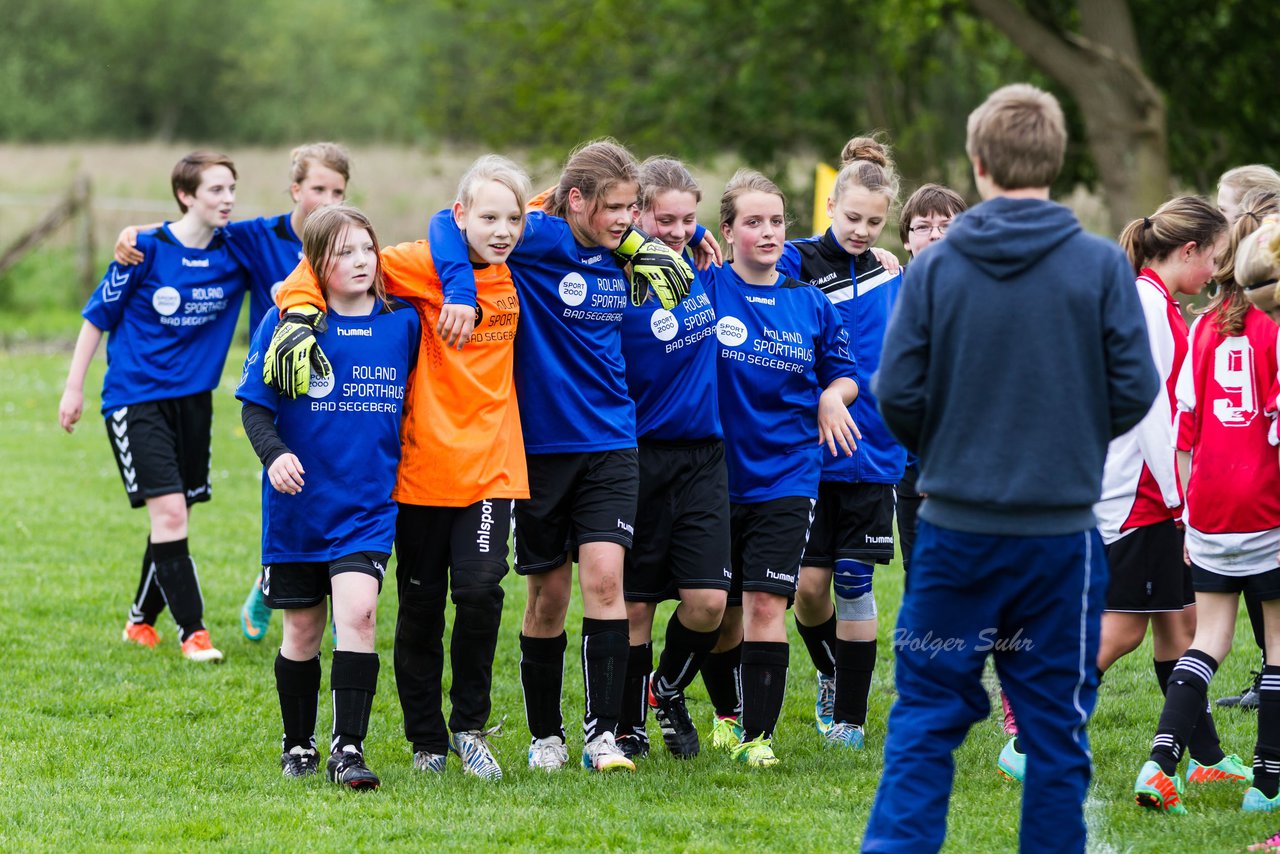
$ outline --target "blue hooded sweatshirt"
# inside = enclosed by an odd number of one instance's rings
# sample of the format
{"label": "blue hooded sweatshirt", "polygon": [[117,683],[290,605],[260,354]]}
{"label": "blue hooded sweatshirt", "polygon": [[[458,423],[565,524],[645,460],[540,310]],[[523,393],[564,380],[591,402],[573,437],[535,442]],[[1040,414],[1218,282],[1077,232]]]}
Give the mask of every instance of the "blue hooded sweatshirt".
{"label": "blue hooded sweatshirt", "polygon": [[1116,244],[1085,233],[1069,209],[1045,200],[997,197],[958,216],[943,239],[910,265],[886,338],[874,387],[885,422],[905,447],[920,456],[919,490],[927,495],[919,517],[942,528],[990,535],[1047,536],[1074,533],[1096,526],[1091,507],[1099,498],[1107,444],[1144,417],[1160,388],[1129,262]]}

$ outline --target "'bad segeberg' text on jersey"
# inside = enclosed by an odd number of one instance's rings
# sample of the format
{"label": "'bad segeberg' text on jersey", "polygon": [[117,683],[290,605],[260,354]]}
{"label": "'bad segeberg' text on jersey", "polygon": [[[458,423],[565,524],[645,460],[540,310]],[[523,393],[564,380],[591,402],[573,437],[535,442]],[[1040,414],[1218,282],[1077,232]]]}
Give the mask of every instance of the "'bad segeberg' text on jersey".
{"label": "'bad segeberg' text on jersey", "polygon": [[108,333],[106,370],[102,398],[102,413],[132,404],[176,398],[211,390],[218,385],[246,288],[246,278],[229,249],[227,236],[219,229],[205,249],[186,248],[165,225],[155,231],[137,235],[138,247],[145,259],[136,266],[123,266],[114,261],[82,311],[83,318]]}
{"label": "'bad segeberg' text on jersey", "polygon": [[[604,451],[635,447],[635,407],[627,392],[621,345],[622,314],[629,299],[629,283],[608,249],[578,245],[566,220],[535,210],[528,213],[525,229],[508,262],[521,302],[520,324],[515,344],[515,380],[521,411],[526,454]],[[445,304],[475,305],[475,283],[464,240],[448,209],[433,216],[428,234],[436,268],[444,284]]]}
{"label": "'bad segeberg' text on jersey", "polygon": [[817,404],[822,390],[838,377],[857,379],[857,370],[849,352],[846,333],[831,302],[816,288],[781,274],[772,286],[747,285],[727,264],[714,270],[709,291],[717,313],[718,393],[724,431],[731,502],[756,503],[783,497],[806,497],[816,500],[823,453],[830,453],[818,444]]}
{"label": "'bad segeberg' text on jersey", "polygon": [[[624,311],[622,342],[628,391],[636,406],[636,432],[638,440],[692,442],[722,438],[716,387],[717,368],[716,313],[705,285],[712,273],[698,270],[688,296],[672,309],[667,311],[652,295],[642,306],[627,305]],[[687,257],[691,267],[696,270],[693,260]]]}
{"label": "'bad segeberg' text on jersey", "polygon": [[282,398],[262,381],[262,358],[280,318],[270,311],[254,335],[236,397],[275,411],[278,434],[305,469],[303,490],[295,495],[280,494],[263,476],[262,562],[323,562],[360,551],[391,553],[395,529],[396,505],[392,498],[400,456],[401,415],[408,378],[415,364],[421,334],[418,313],[405,303],[395,301],[362,318],[328,314],[328,330],[315,337],[334,368],[331,376],[323,381],[313,375],[308,393],[296,399]]}
{"label": "'bad segeberg' text on jersey", "polygon": [[[863,376],[871,377],[879,367],[885,332],[903,281],[902,273],[889,274],[869,249],[857,256],[850,255],[835,239],[829,228],[822,236],[788,241],[778,267],[780,271],[818,288],[836,308],[849,339],[849,350]],[[823,455],[822,481],[886,483],[897,484],[905,471],[906,452],[890,433],[879,412],[876,400],[868,382],[860,388],[859,396],[850,407],[850,412],[862,435],[852,457]]]}

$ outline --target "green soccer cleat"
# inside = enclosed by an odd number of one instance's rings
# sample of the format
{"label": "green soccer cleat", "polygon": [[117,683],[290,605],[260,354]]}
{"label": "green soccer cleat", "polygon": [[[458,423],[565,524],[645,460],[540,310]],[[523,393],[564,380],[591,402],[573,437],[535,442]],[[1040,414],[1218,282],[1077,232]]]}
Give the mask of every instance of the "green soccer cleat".
{"label": "green soccer cleat", "polygon": [[731,751],[742,741],[743,731],[737,717],[723,717],[715,715],[711,738],[711,744],[713,748],[722,750]]}
{"label": "green soccer cleat", "polygon": [[825,676],[820,671],[817,675],[818,681],[818,691],[815,706],[815,725],[819,733],[825,736],[833,725],[835,697],[835,676]]}
{"label": "green soccer cleat", "polygon": [[770,767],[777,764],[778,760],[771,747],[771,739],[761,737],[750,741],[742,742],[735,746],[732,751],[732,758],[751,767]]}
{"label": "green soccer cleat", "polygon": [[1009,739],[1003,748],[998,758],[997,767],[998,773],[1006,779],[1021,783],[1025,780],[1026,764],[1026,757],[1024,753],[1018,752],[1015,745],[1017,740],[1016,737]]}
{"label": "green soccer cleat", "polygon": [[1269,798],[1256,788],[1251,787],[1245,792],[1241,808],[1243,812],[1266,813],[1280,811],[1280,792],[1273,798]]}
{"label": "green soccer cleat", "polygon": [[1231,754],[1226,756],[1216,764],[1210,765],[1202,765],[1193,758],[1190,758],[1187,777],[1187,783],[1201,784],[1221,782],[1253,784],[1253,770],[1243,762],[1238,755]]}
{"label": "green soccer cleat", "polygon": [[245,600],[240,615],[242,631],[245,637],[251,641],[259,641],[264,638],[271,622],[272,612],[267,606],[261,587],[262,577],[260,573],[256,578],[251,590]]}
{"label": "green soccer cleat", "polygon": [[[1137,778],[1134,789],[1135,800],[1139,805],[1152,810],[1158,810],[1170,815],[1185,815],[1187,811],[1180,800],[1183,787],[1180,777],[1176,774],[1171,777],[1164,772],[1156,762],[1148,760],[1143,766]],[[1248,803],[1248,793],[1246,793],[1246,803]]]}

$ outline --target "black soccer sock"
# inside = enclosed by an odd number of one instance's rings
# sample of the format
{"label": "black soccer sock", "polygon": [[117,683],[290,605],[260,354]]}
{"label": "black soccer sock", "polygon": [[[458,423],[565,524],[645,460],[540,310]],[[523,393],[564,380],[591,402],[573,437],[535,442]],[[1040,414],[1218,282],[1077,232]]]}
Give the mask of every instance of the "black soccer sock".
{"label": "black soccer sock", "polygon": [[836,632],[837,621],[834,609],[829,619],[819,625],[807,626],[801,623],[798,616],[795,621],[797,630],[808,651],[813,662],[819,673],[828,678],[835,676],[836,668],[835,650],[837,641]]}
{"label": "black soccer sock", "polygon": [[846,723],[860,726],[865,725],[870,687],[876,661],[877,645],[876,640],[864,641],[846,641],[837,639],[835,648],[836,658],[836,684],[833,719],[834,723]]}
{"label": "black soccer sock", "polygon": [[787,642],[744,642],[742,646],[742,676],[743,710],[741,721],[744,732],[743,741],[749,741],[761,737],[770,738],[780,714],[785,694],[785,686],[789,660],[789,646]]}
{"label": "black soccer sock", "polygon": [[519,639],[521,653],[520,670],[528,727],[533,738],[565,737],[560,703],[562,690],[564,658],[567,645],[567,636],[563,632],[554,638],[535,638],[521,634]]}
{"label": "black soccer sock", "polygon": [[159,615],[166,605],[155,575],[155,567],[150,539],[148,539],[142,560],[139,583],[128,619],[130,623],[154,625]]}
{"label": "black soccer sock", "polygon": [[1190,736],[1207,702],[1207,689],[1218,665],[1212,657],[1197,649],[1191,647],[1179,660],[1169,678],[1165,701],[1152,745],[1150,760],[1157,762],[1166,774],[1173,775]]}
{"label": "black soccer sock", "polygon": [[635,733],[644,734],[648,711],[647,695],[648,683],[653,666],[652,643],[630,645],[618,730],[618,735]]}
{"label": "black soccer sock", "polygon": [[179,629],[179,640],[184,641],[193,633],[203,629],[203,600],[195,565],[188,551],[188,540],[184,539],[162,543],[152,543],[151,548],[156,577],[162,594]]}
{"label": "black soccer sock", "polygon": [[703,663],[701,670],[703,679],[716,716],[738,718],[742,713],[741,661],[742,643],[726,651],[709,653]]}
{"label": "black soccer sock", "polygon": [[331,684],[334,714],[333,737],[330,748],[331,752],[337,752],[349,746],[362,753],[364,739],[367,734],[372,703],[375,694],[380,663],[377,653],[363,653],[334,650],[331,669]]}
{"label": "black soccer sock", "polygon": [[686,627],[679,619],[680,608],[672,613],[667,625],[665,645],[655,672],[653,689],[656,695],[667,697],[682,693],[695,678],[707,656],[718,640],[719,628],[704,632],[695,631]]}
{"label": "black soccer sock", "polygon": [[[1213,765],[1225,758],[1208,702],[1205,709],[1198,719],[1195,727],[1188,738],[1187,753],[1202,765]],[[1176,660],[1164,661],[1153,660],[1153,666],[1162,691],[1167,694],[1167,682],[1176,664]]]}
{"label": "black soccer sock", "polygon": [[282,750],[286,752],[296,746],[315,748],[314,736],[318,707],[318,696],[321,680],[321,666],[319,656],[303,661],[290,660],[278,652],[274,665],[277,691],[281,710],[283,727]]}
{"label": "black soccer sock", "polygon": [[583,721],[585,741],[590,742],[607,732],[616,733],[621,707],[629,649],[627,619],[603,620],[584,617],[582,623],[582,665],[586,706]]}
{"label": "black soccer sock", "polygon": [[1253,762],[1254,776],[1253,786],[1269,798],[1275,798],[1280,791],[1280,666],[1264,665],[1261,683],[1258,725],[1258,735]]}

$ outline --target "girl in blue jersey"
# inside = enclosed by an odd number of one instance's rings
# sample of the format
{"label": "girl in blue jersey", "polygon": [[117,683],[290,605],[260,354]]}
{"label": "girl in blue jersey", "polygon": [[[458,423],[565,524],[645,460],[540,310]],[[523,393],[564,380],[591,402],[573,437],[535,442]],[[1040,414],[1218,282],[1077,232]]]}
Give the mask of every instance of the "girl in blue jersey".
{"label": "girl in blue jersey", "polygon": [[321,670],[318,651],[327,625],[326,598],[332,598],[333,619],[338,629],[331,674],[334,721],[326,772],[329,780],[356,789],[377,788],[380,780],[364,763],[363,747],[380,665],[374,645],[377,599],[395,534],[396,504],[392,498],[400,456],[400,422],[406,382],[419,348],[420,326],[417,313],[405,303],[387,301],[381,275],[376,237],[365,215],[350,207],[334,206],[315,212],[305,223],[303,234],[305,256],[317,273],[328,307],[327,326],[316,334],[334,369],[327,379],[313,378],[307,395],[294,399],[282,397],[263,382],[260,362],[279,320],[273,311],[255,333],[238,391],[245,430],[265,469],[263,488],[263,590],[269,607],[285,610],[283,641],[274,665],[284,731],[281,764],[285,776],[306,776],[319,770],[314,738]]}
{"label": "girl in blue jersey", "polygon": [[135,268],[113,264],[88,301],[59,410],[60,425],[70,433],[82,415],[84,377],[104,333],[109,333],[102,403],[106,429],[132,507],[147,507],[150,529],[138,588],[123,635],[124,640],[152,649],[160,642],[153,623],[167,604],[178,627],[183,655],[191,661],[220,661],[203,622],[203,597],[187,541],[190,505],[210,499],[209,469],[213,387],[217,387],[246,287],[242,273],[228,249],[223,231],[234,205],[236,172],[227,156],[198,150],[180,160],[171,174],[173,193],[184,216],[142,237],[148,260]]}
{"label": "girl in blue jersey", "polygon": [[[301,234],[305,220],[315,208],[343,202],[350,175],[350,155],[346,148],[332,141],[303,144],[291,152],[289,193],[294,204],[291,210],[277,215],[227,223],[225,231],[229,238],[229,248],[249,278],[249,334],[257,330],[264,316],[274,308],[273,300],[276,290],[303,257]],[[263,600],[260,575],[256,578],[241,610],[241,630],[247,639],[257,641],[265,637],[272,613]],[[155,228],[158,224],[126,227],[119,236],[115,248],[115,259],[122,265],[136,265],[143,261],[145,254],[137,244],[139,231]]]}
{"label": "girl in blue jersey", "polygon": [[[626,555],[623,583],[630,629],[630,649],[618,744],[630,758],[648,751],[645,719],[652,706],[668,749],[679,758],[699,753],[698,735],[685,705],[684,690],[696,676],[718,639],[730,582],[728,485],[716,389],[715,311],[699,275],[686,299],[668,311],[654,299],[624,308],[622,342],[628,392],[635,403],[640,482],[634,547]],[[670,158],[652,158],[641,164],[638,221],[642,229],[682,254],[694,239],[700,189],[683,164]],[[656,671],[653,666],[652,631],[657,603],[672,597],[681,602],[667,623],[665,645]],[[730,674],[717,706],[736,723],[737,683]]]}
{"label": "girl in blue jersey", "polygon": [[[516,572],[527,577],[528,597],[521,635],[521,676],[531,737],[529,767],[559,769],[568,761],[560,707],[567,611],[571,592],[573,560],[576,554],[583,602],[582,654],[585,694],[583,767],[594,771],[635,770],[615,741],[629,648],[627,614],[622,592],[624,553],[632,544],[638,479],[634,404],[628,395],[621,346],[621,327],[630,287],[615,252],[636,259],[670,249],[632,228],[632,209],[637,201],[637,163],[625,148],[608,139],[582,145],[571,156],[542,210],[530,211],[522,237],[508,263],[521,300],[521,321],[516,339],[515,382],[520,401],[531,496],[516,505]],[[446,298],[439,323],[451,340],[464,341],[474,319],[475,285],[466,245],[450,211],[443,211],[431,221],[430,242]]]}
{"label": "girl in blue jersey", "polygon": [[[803,557],[795,603],[795,624],[818,671],[818,696],[815,708],[816,724],[829,746],[862,748],[870,685],[876,661],[877,612],[872,587],[874,565],[893,561],[894,486],[903,477],[906,454],[881,420],[873,394],[865,388],[849,410],[863,436],[853,457],[828,456],[824,459],[817,505]],[[836,309],[849,336],[849,347],[863,375],[871,375],[877,369],[887,324],[903,280],[899,271],[886,269],[870,250],[882,231],[898,192],[898,179],[886,148],[874,138],[854,137],[845,146],[842,166],[826,205],[832,224],[823,236],[788,242],[778,268],[820,289]],[[835,606],[830,593],[834,582]]]}
{"label": "girl in blue jersey", "polygon": [[731,511],[733,593],[741,595],[743,641],[741,654],[742,740],[732,751],[736,759],[757,767],[776,764],[770,740],[783,702],[789,653],[784,615],[797,586],[797,577],[818,493],[823,455],[851,457],[861,437],[847,407],[858,397],[855,366],[839,314],[822,292],[790,277],[777,268],[785,246],[785,202],[781,191],[761,174],[743,169],[729,181],[721,200],[721,232],[731,249],[731,263],[714,270],[711,290],[717,316],[719,404],[725,429]]}

